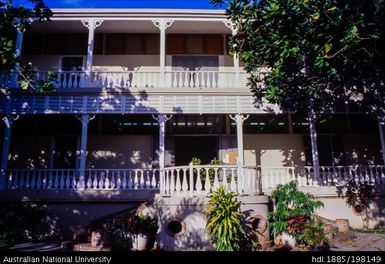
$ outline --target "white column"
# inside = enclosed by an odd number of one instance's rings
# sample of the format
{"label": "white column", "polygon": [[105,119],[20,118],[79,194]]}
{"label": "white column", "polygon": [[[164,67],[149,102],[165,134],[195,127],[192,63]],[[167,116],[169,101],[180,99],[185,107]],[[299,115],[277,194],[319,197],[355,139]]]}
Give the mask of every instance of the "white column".
{"label": "white column", "polygon": [[158,19],[152,21],[154,25],[160,29],[160,62],[159,66],[160,70],[160,85],[163,86],[165,85],[165,79],[166,59],[166,29],[171,26],[174,21],[172,20],[162,19]]}
{"label": "white column", "polygon": [[91,79],[91,75],[93,62],[93,58],[94,42],[95,29],[103,23],[103,20],[97,19],[90,19],[88,20],[82,20],[83,25],[88,28],[89,32],[88,33],[88,42],[87,49],[86,68],[85,67],[86,74],[86,82],[88,87],[92,86]]}
{"label": "white column", "polygon": [[383,121],[379,120],[378,123],[379,129],[379,133],[381,145],[382,157],[383,165],[385,165],[385,120]]}
{"label": "white column", "polygon": [[[233,63],[235,78],[235,82],[239,87],[240,81],[240,67],[239,58],[238,54],[234,53],[233,56]],[[231,30],[233,38],[236,34],[237,36],[237,30],[234,26],[232,22],[228,21],[224,21],[224,24]]]}
{"label": "white column", "polygon": [[[20,58],[22,50],[23,36],[23,32],[19,30],[17,30],[17,34],[15,46],[15,54],[16,58]],[[12,75],[12,78],[11,87],[14,88],[18,87],[18,75],[20,64],[21,63],[17,62],[16,61],[14,71]]]}
{"label": "white column", "polygon": [[82,114],[81,117],[77,117],[78,120],[81,121],[82,126],[81,135],[81,141],[79,153],[79,180],[77,188],[80,189],[85,189],[85,180],[86,160],[87,149],[88,131],[88,127],[89,121],[94,119],[96,117],[94,116],[90,118],[90,116],[86,114]]}
{"label": "white column", "polygon": [[0,185],[0,189],[5,189],[6,187],[6,173],[8,162],[9,154],[11,139],[11,133],[13,121],[17,120],[18,117],[16,118],[13,117],[9,115],[4,117],[2,120],[3,120],[5,124],[4,137],[2,148],[1,159],[1,166]]}
{"label": "white column", "polygon": [[161,114],[156,116],[154,115],[153,114],[153,118],[158,121],[159,127],[159,167],[161,170],[164,169],[165,165],[165,146],[166,122],[172,118],[172,115],[167,115]]}
{"label": "white column", "polygon": [[243,134],[243,122],[250,116],[248,115],[244,115],[239,114],[235,115],[230,115],[230,118],[235,121],[236,121],[237,129],[237,141],[238,157],[237,161],[238,165],[243,166],[244,166],[244,153]]}
{"label": "white column", "polygon": [[322,185],[322,182],[320,178],[320,169],[319,160],[318,145],[317,141],[316,120],[316,115],[314,111],[315,110],[310,110],[308,114],[309,129],[311,142],[311,147],[313,164],[314,176],[314,180],[320,184]]}

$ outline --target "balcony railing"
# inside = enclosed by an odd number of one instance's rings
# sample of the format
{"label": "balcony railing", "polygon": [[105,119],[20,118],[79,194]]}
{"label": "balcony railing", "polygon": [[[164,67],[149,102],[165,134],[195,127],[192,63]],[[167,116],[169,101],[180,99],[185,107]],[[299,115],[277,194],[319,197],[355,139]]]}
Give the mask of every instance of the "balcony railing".
{"label": "balcony railing", "polygon": [[[117,88],[121,89],[138,88],[197,88],[201,89],[210,88],[245,88],[247,81],[247,74],[244,72],[239,73],[218,71],[170,71],[162,74],[158,71],[95,71],[88,74],[83,71],[58,71],[54,73],[54,85],[56,89],[102,88],[108,88],[112,89]],[[13,88],[11,82],[11,74],[0,73],[0,84]],[[39,71],[36,75],[35,79],[41,81],[48,81],[48,71]]]}
{"label": "balcony railing", "polygon": [[249,166],[240,167],[236,165],[203,165],[195,166],[168,167],[163,170],[155,169],[87,169],[83,177],[79,177],[79,171],[74,169],[11,169],[7,171],[7,190],[86,190],[153,191],[159,192],[163,196],[186,195],[206,195],[216,190],[220,185],[229,190],[240,194],[255,195],[268,191],[280,184],[284,184],[296,179],[300,187],[337,186],[341,186],[351,179],[361,182],[365,181],[376,186],[385,186],[385,166],[381,165],[365,166],[320,166],[320,178],[315,178],[313,167],[271,167]]}

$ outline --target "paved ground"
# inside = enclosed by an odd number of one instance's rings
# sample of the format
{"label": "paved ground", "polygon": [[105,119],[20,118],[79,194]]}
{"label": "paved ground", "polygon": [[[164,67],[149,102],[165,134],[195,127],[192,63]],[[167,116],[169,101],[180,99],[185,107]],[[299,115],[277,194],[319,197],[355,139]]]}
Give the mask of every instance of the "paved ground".
{"label": "paved ground", "polygon": [[[385,251],[385,234],[369,233],[364,233],[352,231],[347,233],[340,233],[336,234],[330,249],[332,251]],[[37,242],[33,243],[25,243],[16,245],[11,248],[11,250],[22,251],[38,251],[42,252],[47,251],[64,251],[65,249],[61,248],[58,243],[50,242]]]}
{"label": "paved ground", "polygon": [[63,251],[59,243],[51,242],[29,242],[31,243],[26,243],[18,244],[10,248],[10,250],[21,251],[36,251],[40,252],[57,251]]}
{"label": "paved ground", "polygon": [[336,234],[335,238],[334,238],[332,246],[330,250],[335,251],[385,251],[385,234],[369,233],[363,233],[354,231],[344,234]]}

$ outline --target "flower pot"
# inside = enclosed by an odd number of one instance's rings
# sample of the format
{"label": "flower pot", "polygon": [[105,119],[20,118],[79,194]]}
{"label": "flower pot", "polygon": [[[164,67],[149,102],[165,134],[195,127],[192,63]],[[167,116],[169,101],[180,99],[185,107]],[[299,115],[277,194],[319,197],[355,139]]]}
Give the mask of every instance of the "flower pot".
{"label": "flower pot", "polygon": [[284,247],[293,248],[296,246],[297,242],[295,237],[285,232],[282,232],[281,237],[281,242]]}
{"label": "flower pot", "polygon": [[137,234],[139,235],[134,235],[132,240],[133,246],[132,244],[132,249],[135,250],[142,251],[147,249],[148,241],[148,236],[143,234]]}

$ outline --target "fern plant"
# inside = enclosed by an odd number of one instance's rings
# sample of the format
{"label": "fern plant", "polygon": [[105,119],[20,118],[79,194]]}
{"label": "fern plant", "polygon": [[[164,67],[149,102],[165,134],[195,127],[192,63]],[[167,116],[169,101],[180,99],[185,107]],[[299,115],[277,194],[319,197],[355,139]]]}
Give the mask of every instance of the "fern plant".
{"label": "fern plant", "polygon": [[208,207],[208,221],[206,226],[209,231],[210,236],[215,246],[217,251],[239,251],[241,242],[245,235],[245,233],[242,224],[244,218],[243,214],[239,212],[240,205],[239,201],[235,200],[236,194],[232,192],[227,192],[224,187],[219,187],[212,197],[210,197]]}

